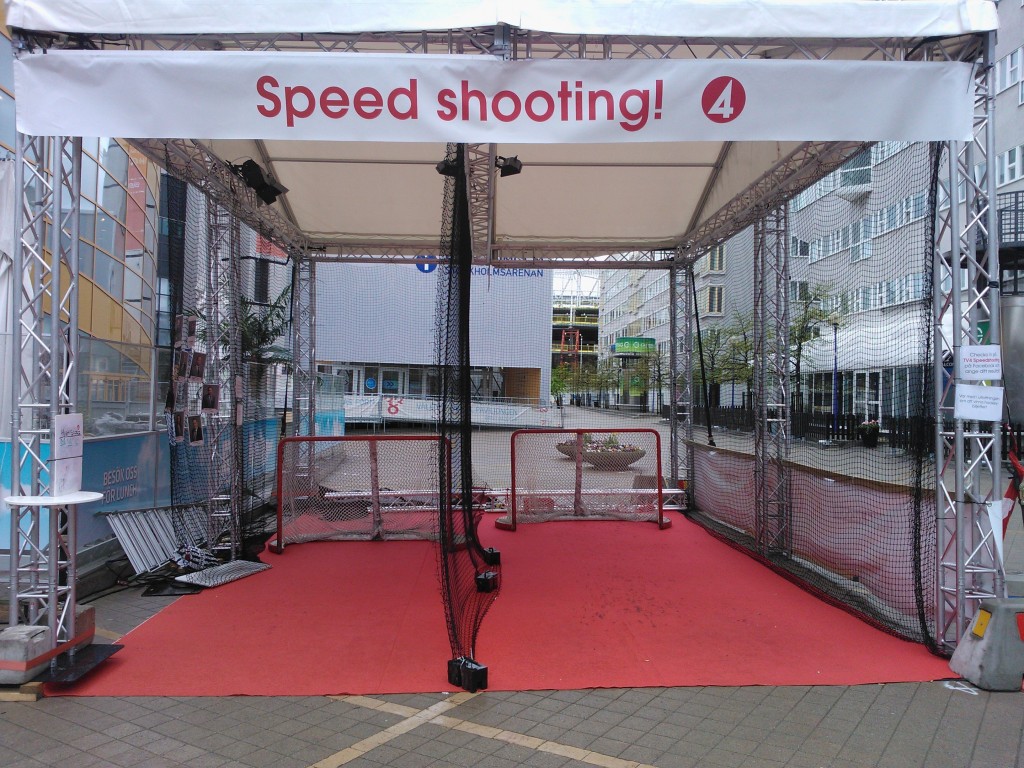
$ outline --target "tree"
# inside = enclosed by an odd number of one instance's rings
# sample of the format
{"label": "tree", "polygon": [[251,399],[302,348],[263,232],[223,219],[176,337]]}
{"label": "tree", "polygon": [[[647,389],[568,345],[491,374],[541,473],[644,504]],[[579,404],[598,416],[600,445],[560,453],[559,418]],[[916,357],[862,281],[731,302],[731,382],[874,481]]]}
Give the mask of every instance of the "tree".
{"label": "tree", "polygon": [[559,405],[561,405],[561,397],[567,391],[568,383],[572,375],[572,371],[567,365],[560,365],[552,370],[550,388],[551,395],[555,398]]}
{"label": "tree", "polygon": [[617,386],[619,378],[619,370],[612,358],[606,357],[599,361],[595,374],[595,384],[599,394],[599,402],[603,401],[604,397],[606,391],[613,391]]}
{"label": "tree", "polygon": [[288,284],[270,304],[259,303],[242,296],[240,330],[242,359],[250,368],[250,378],[258,392],[270,365],[291,362],[291,353],[289,349],[278,345],[278,341],[287,333],[290,323],[290,286]]}
{"label": "tree", "polygon": [[720,372],[716,374],[716,380],[720,383],[741,381],[745,384],[748,394],[753,391],[753,319],[752,315],[735,312],[728,326],[720,330],[724,340],[724,348],[721,353],[721,362],[717,367]]}
{"label": "tree", "polygon": [[832,289],[826,284],[816,284],[791,303],[791,321],[789,331],[789,343],[792,354],[793,369],[795,380],[795,409],[802,412],[804,403],[801,371],[804,353],[809,342],[820,337],[822,327],[826,325],[830,327],[838,325],[838,315],[826,309],[827,301]]}

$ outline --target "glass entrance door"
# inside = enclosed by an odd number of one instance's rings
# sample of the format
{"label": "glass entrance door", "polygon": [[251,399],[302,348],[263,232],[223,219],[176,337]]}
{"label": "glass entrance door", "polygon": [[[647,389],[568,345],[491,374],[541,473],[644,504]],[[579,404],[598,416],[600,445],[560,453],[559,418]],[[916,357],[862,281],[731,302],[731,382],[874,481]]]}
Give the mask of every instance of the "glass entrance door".
{"label": "glass entrance door", "polygon": [[882,419],[881,398],[881,371],[859,371],[854,374],[854,402],[855,412],[865,421],[877,421],[881,424]]}

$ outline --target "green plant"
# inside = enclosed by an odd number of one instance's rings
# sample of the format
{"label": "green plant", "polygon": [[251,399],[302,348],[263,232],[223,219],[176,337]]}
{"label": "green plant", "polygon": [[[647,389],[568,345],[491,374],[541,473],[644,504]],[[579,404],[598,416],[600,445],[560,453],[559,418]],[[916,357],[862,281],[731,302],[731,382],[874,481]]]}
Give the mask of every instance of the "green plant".
{"label": "green plant", "polygon": [[869,420],[858,425],[857,429],[858,435],[862,437],[869,436],[877,436],[880,430],[880,425],[878,421],[874,420]]}

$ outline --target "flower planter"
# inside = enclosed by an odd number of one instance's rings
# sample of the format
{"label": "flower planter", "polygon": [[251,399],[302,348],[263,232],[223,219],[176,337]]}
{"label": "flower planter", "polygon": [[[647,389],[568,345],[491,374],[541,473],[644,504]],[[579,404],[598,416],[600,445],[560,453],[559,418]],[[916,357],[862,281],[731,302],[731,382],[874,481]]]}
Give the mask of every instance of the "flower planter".
{"label": "flower planter", "polygon": [[878,438],[879,436],[877,431],[871,431],[861,433],[861,440],[865,448],[875,448],[878,444]]}
{"label": "flower planter", "polygon": [[577,447],[575,441],[571,442],[557,443],[555,446],[557,451],[568,457],[566,458],[575,459]]}
{"label": "flower planter", "polygon": [[626,470],[634,463],[646,455],[645,450],[638,449],[622,449],[583,451],[583,460],[590,464],[596,469],[614,471]]}

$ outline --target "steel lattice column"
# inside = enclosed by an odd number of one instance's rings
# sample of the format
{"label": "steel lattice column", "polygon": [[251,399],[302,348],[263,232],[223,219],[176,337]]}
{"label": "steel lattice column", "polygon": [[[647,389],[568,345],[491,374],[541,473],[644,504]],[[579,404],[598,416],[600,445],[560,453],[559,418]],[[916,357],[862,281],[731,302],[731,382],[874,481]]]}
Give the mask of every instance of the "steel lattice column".
{"label": "steel lattice column", "polygon": [[677,264],[670,266],[669,292],[670,318],[670,351],[671,391],[670,426],[671,431],[670,454],[672,481],[677,489],[680,480],[687,480],[687,506],[693,507],[694,468],[691,445],[693,438],[693,340],[694,308],[692,300],[692,288],[693,274],[692,265],[681,270]]}
{"label": "steel lattice column", "polygon": [[756,530],[758,550],[762,555],[789,555],[792,540],[788,461],[790,446],[790,413],[789,382],[790,370],[788,297],[789,277],[787,251],[787,209],[782,206],[764,212],[754,226],[754,325],[753,332],[755,389],[754,393],[755,419],[754,435]]}
{"label": "steel lattice column", "polygon": [[[53,446],[56,416],[74,412],[77,400],[78,334],[78,249],[82,147],[81,138],[18,136],[17,142],[15,186],[20,199],[12,224],[18,233],[18,245],[12,259],[12,339],[10,367],[15,377],[12,389],[12,445],[11,488],[14,496],[52,496],[52,479],[43,450],[43,437]],[[43,515],[38,507],[12,507],[8,624],[13,627],[22,621],[48,624],[51,650],[75,637],[76,544],[74,510],[67,506],[50,506],[47,538],[42,539]]]}
{"label": "steel lattice column", "polygon": [[315,361],[315,263],[307,253],[295,254],[292,285],[294,313],[292,322],[293,364],[293,435],[311,436],[315,434],[315,390],[316,386]]}
{"label": "steel lattice column", "polygon": [[998,235],[995,201],[992,68],[995,34],[988,34],[984,52],[984,66],[975,68],[975,106],[972,141],[948,143],[946,172],[938,175],[940,198],[952,204],[938,206],[933,306],[935,352],[934,365],[936,414],[936,495],[938,566],[936,640],[943,649],[955,647],[984,598],[1005,596],[1004,572],[994,537],[1003,535],[991,525],[990,505],[1001,505],[1002,486],[1000,422],[982,423],[955,418],[954,407],[958,386],[969,383],[961,378],[960,361],[962,349],[981,343],[999,344],[999,294]]}
{"label": "steel lattice column", "polygon": [[[467,190],[472,246],[473,263],[490,265],[492,258],[492,251],[494,242],[495,178],[496,146],[492,144],[465,144],[467,172]],[[506,24],[496,24],[489,51],[495,58],[508,60],[512,58],[511,28]]]}
{"label": "steel lattice column", "polygon": [[[240,280],[237,255],[239,230],[237,221],[226,209],[207,199],[206,218],[207,257],[204,289],[207,330],[205,380],[218,383],[223,397],[231,404],[228,413],[221,412],[213,415],[208,423],[204,441],[209,447],[210,470],[215,481],[210,489],[213,495],[207,502],[208,546],[212,549],[228,549],[231,559],[237,557],[240,513],[243,487],[235,467],[241,460],[242,445],[235,429],[236,416],[244,398],[241,381],[236,375],[240,368],[241,345],[240,336]],[[225,532],[230,542],[226,547],[217,543]]]}
{"label": "steel lattice column", "polygon": [[492,256],[493,230],[494,225],[493,214],[494,209],[496,148],[494,144],[466,144],[469,211],[472,240],[473,262],[481,264],[490,264]]}

